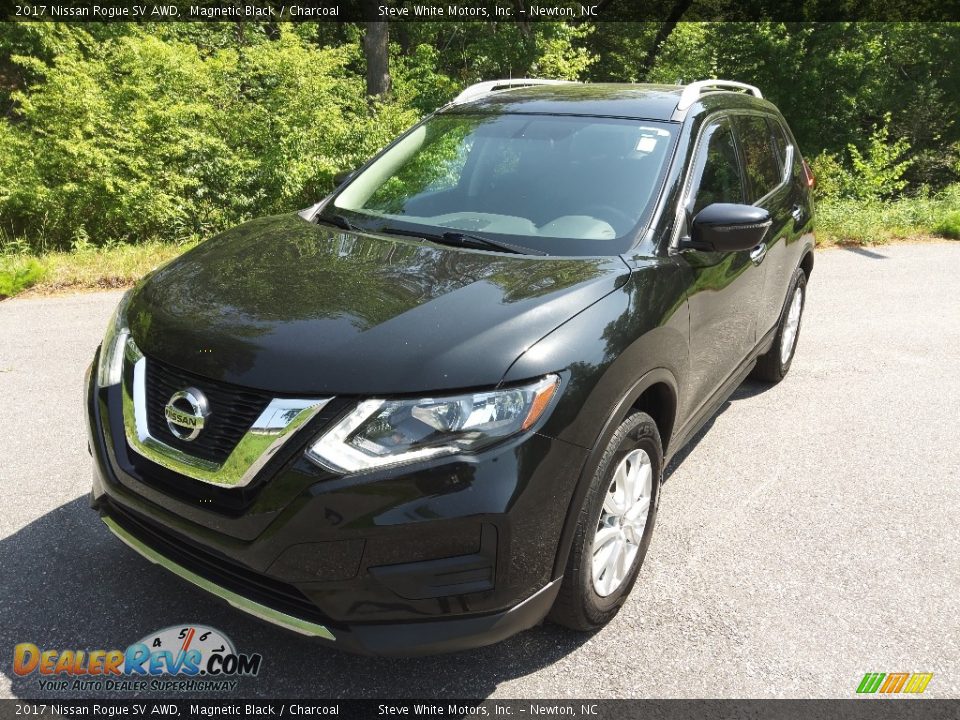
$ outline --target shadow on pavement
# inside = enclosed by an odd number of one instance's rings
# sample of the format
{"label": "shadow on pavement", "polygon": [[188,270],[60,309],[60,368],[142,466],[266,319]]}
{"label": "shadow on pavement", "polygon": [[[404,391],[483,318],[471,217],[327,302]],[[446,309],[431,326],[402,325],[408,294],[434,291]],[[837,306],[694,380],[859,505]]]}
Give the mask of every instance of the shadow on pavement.
{"label": "shadow on pavement", "polygon": [[889,259],[889,257],[885,255],[869,250],[859,246],[849,245],[842,245],[843,249],[871,259]]}
{"label": "shadow on pavement", "polygon": [[728,409],[733,402],[754,397],[770,389],[771,385],[761,382],[750,380],[745,380],[703,425],[687,443],[671,460],[664,471],[664,483],[693,451],[714,425],[716,419]]}
{"label": "shadow on pavement", "polygon": [[[0,568],[4,568],[0,596],[0,670],[10,679],[15,697],[76,698],[85,696],[76,690],[53,693],[39,689],[37,673],[22,678],[12,671],[14,644],[31,641],[42,649],[123,649],[155,630],[178,624],[204,624],[218,629],[232,639],[239,652],[263,654],[263,665],[258,677],[241,679],[236,697],[366,698],[486,698],[505,680],[529,674],[554,662],[577,648],[590,637],[547,624],[491,647],[448,655],[413,659],[371,658],[348,655],[245,615],[139,557],[108,532],[82,496],[51,511],[0,542]],[[88,695],[102,697],[110,694],[99,691]],[[137,697],[128,691],[115,697]]]}

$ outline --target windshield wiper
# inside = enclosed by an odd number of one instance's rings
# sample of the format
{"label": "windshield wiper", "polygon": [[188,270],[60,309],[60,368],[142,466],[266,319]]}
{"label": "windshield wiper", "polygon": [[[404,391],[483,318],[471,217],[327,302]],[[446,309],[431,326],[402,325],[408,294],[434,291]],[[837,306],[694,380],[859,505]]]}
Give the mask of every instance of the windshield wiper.
{"label": "windshield wiper", "polygon": [[457,231],[449,231],[442,234],[443,239],[452,243],[457,243],[467,246],[468,243],[509,252],[521,254],[529,254],[541,256],[548,255],[545,251],[540,250],[490,239],[485,237]]}
{"label": "windshield wiper", "polygon": [[528,254],[546,256],[546,252],[524,246],[520,246],[458,231],[449,231],[441,233],[433,233],[386,226],[379,230],[380,233],[423,238],[438,243],[460,247],[480,249],[493,249],[518,254]]}
{"label": "windshield wiper", "polygon": [[356,231],[357,229],[344,215],[338,214],[326,214],[322,213],[316,217],[317,222],[322,222],[343,229],[351,231]]}

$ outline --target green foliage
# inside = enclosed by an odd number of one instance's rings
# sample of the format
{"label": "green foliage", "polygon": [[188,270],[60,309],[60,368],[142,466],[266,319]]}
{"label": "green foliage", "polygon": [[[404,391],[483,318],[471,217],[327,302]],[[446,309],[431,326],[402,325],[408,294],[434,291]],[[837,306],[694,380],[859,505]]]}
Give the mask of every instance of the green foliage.
{"label": "green foliage", "polygon": [[815,179],[815,193],[818,200],[828,200],[837,199],[845,195],[852,181],[848,170],[843,166],[836,154],[824,151],[809,163]]}
{"label": "green foliage", "polygon": [[900,194],[908,185],[905,175],[915,160],[911,157],[905,157],[910,150],[910,143],[904,138],[890,142],[890,115],[886,114],[883,125],[874,127],[862,152],[854,143],[848,146],[850,165],[846,166],[835,153],[823,152],[814,159],[811,165],[816,181],[816,194],[819,199],[849,198],[868,202],[892,198]]}
{"label": "green foliage", "polygon": [[835,22],[831,23],[711,23],[679,22],[660,46],[655,46],[660,23],[604,23],[590,42],[599,59],[586,71],[589,79],[601,81],[649,81],[673,83],[720,76],[755,84],[784,112],[806,157],[815,157],[825,152],[843,156],[851,142],[861,148],[861,141],[883,117],[892,138],[905,138],[912,149],[912,163],[901,177],[915,187],[926,183],[938,188],[960,180],[960,123],[960,37],[960,23]]}
{"label": "green foliage", "polygon": [[531,70],[539,77],[558,79],[576,80],[582,77],[592,64],[596,62],[597,56],[583,46],[594,32],[594,28],[587,26],[576,26],[560,24],[545,24],[537,39],[537,59],[532,65]]}
{"label": "green foliage", "polygon": [[[449,22],[398,23],[391,26],[391,40],[398,44],[392,59],[407,64],[409,73],[416,56],[425,57],[422,47],[432,48],[430,71],[445,76],[457,90],[470,83],[487,79],[530,76],[566,79],[585,79],[587,71],[599,59],[594,44],[603,36],[603,31],[588,25],[574,25],[552,22],[507,23]],[[453,91],[445,99],[455,95]],[[436,105],[425,109],[433,110]]]}
{"label": "green foliage", "polygon": [[893,142],[889,140],[889,125],[891,117],[888,112],[884,117],[884,125],[875,127],[868,140],[866,151],[862,153],[854,144],[849,144],[848,149],[853,167],[853,185],[848,192],[853,196],[863,199],[888,198],[902,191],[907,185],[904,175],[912,163],[912,159],[904,159],[904,155],[910,150],[910,144],[904,137]]}
{"label": "green foliage", "polygon": [[347,69],[359,56],[358,46],[323,49],[307,45],[297,34],[282,28],[276,41],[204,50],[196,45],[138,30],[100,43],[84,51],[68,48],[47,65],[34,58],[14,57],[15,61],[42,78],[12,96],[17,104],[15,122],[0,123],[0,137],[7,152],[0,164],[0,229],[8,236],[27,235],[38,249],[67,248],[79,243],[138,242],[153,238],[179,241],[208,235],[250,217],[308,205],[330,190],[334,173],[358,165],[416,119],[417,113],[394,104],[369,108],[363,98],[362,78]]}
{"label": "green foliage", "polygon": [[948,187],[936,194],[920,193],[911,197],[904,197],[891,201],[882,201],[877,199],[827,198],[817,203],[816,228],[817,238],[820,243],[848,243],[865,244],[882,243],[890,240],[935,234],[951,237],[951,229],[960,232],[960,213],[956,210],[960,205],[960,183]]}
{"label": "green foliage", "polygon": [[656,63],[651,67],[644,80],[648,82],[655,82],[669,84],[685,83],[716,76],[715,61],[710,43],[711,26],[704,23],[681,23],[673,31],[665,42],[656,59]]}
{"label": "green foliage", "polygon": [[413,107],[421,116],[427,114],[446,103],[457,95],[462,86],[439,69],[441,65],[441,54],[434,46],[420,43],[407,54],[396,52],[399,48],[395,46],[392,65],[393,91],[396,100],[403,106]]}
{"label": "green foliage", "polygon": [[960,240],[960,211],[955,211],[944,216],[934,228],[934,232],[938,235],[949,238]]}
{"label": "green foliage", "polygon": [[45,273],[45,268],[39,261],[33,258],[22,258],[18,256],[0,255],[0,299],[12,296],[34,285],[42,279]]}

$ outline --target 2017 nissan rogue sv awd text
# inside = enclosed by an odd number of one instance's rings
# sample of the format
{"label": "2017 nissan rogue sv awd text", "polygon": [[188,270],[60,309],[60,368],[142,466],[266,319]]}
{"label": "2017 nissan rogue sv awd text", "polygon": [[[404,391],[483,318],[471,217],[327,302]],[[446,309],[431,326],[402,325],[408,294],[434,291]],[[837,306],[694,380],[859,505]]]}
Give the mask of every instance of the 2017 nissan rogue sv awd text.
{"label": "2017 nissan rogue sv awd text", "polygon": [[748,374],[775,383],[790,370],[813,261],[811,175],[780,112],[753,87],[730,81],[703,81],[682,87],[579,84],[516,80],[481,83],[410,130],[309,210],[252,221],[209,240],[149,275],[122,299],[88,375],[89,444],[95,461],[92,503],[112,531],[144,556],[249,613],[353,651],[388,655],[441,652],[493,643],[548,618],[577,630],[595,629],[613,618],[635,582],[653,533],[664,466]]}

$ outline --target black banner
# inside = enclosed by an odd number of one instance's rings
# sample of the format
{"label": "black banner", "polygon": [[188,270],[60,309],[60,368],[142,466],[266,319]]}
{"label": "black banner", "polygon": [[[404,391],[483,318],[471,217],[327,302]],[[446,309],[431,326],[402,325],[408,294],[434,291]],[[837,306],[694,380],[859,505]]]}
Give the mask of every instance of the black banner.
{"label": "black banner", "polygon": [[218,701],[149,699],[127,700],[0,700],[0,718],[156,718],[169,717],[184,720],[200,720],[208,718],[364,718],[575,718],[583,720],[709,720],[713,719],[840,720],[883,720],[956,718],[960,712],[960,700],[888,699],[859,699],[841,700],[572,700],[568,699],[518,700],[233,700]]}
{"label": "black banner", "polygon": [[960,0],[568,0],[164,0],[148,2],[144,0],[0,0],[0,18],[19,21],[114,22],[222,21],[235,22],[364,22],[368,21],[419,22],[426,21],[571,22],[781,21],[786,22],[839,21],[941,21],[960,20]]}

